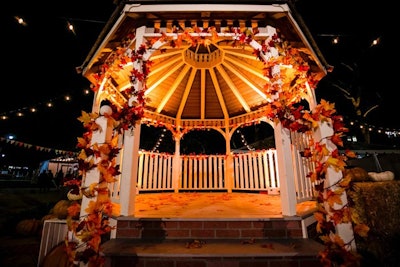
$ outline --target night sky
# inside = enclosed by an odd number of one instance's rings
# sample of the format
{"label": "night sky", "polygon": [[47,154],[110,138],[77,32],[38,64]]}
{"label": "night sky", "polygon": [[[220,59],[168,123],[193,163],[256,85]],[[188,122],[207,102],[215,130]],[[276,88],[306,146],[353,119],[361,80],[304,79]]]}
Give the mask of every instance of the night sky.
{"label": "night sky", "polygon": [[[82,124],[77,119],[83,110],[90,112],[93,94],[84,95],[83,91],[89,88],[89,82],[76,72],[76,67],[81,65],[115,7],[112,0],[95,1],[91,0],[71,0],[55,4],[54,2],[21,0],[8,2],[1,12],[3,49],[2,88],[3,97],[0,98],[0,114],[5,114],[12,119],[0,122],[0,136],[4,138],[13,133],[20,142],[46,148],[69,151],[76,151],[76,138],[83,134]],[[380,105],[368,114],[367,121],[372,125],[394,129],[400,129],[400,120],[396,119],[398,103],[395,94],[398,86],[391,66],[398,56],[394,47],[393,37],[388,34],[392,27],[389,21],[392,8],[369,4],[363,1],[344,1],[297,0],[295,4],[328,62],[334,66],[334,71],[322,80],[317,90],[317,96],[336,103],[339,114],[354,114],[350,100],[343,97],[343,93],[334,88],[334,84],[345,86],[355,95],[361,95],[363,112],[375,105]],[[0,153],[7,153],[12,161],[17,164],[36,164],[42,160],[56,156],[47,152],[39,152],[35,149],[22,148],[0,142]],[[27,23],[26,27],[17,23],[15,16],[23,17]],[[334,36],[340,36],[340,43],[334,46],[331,42]],[[66,30],[69,21],[76,28],[74,33]],[[379,37],[381,42],[376,46],[370,47],[371,41]],[[39,110],[35,114],[27,111],[31,107],[35,107]],[[63,98],[69,94],[73,99],[66,103]],[[50,100],[55,105],[50,109],[46,105]],[[23,117],[15,116],[18,111],[25,113]]]}

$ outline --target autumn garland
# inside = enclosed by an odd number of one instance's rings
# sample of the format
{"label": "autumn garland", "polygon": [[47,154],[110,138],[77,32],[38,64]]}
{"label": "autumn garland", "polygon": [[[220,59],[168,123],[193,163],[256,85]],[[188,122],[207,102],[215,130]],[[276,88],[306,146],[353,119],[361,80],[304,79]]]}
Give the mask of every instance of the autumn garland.
{"label": "autumn garland", "polygon": [[[116,182],[116,176],[120,175],[119,167],[116,163],[116,158],[120,150],[117,142],[118,138],[118,134],[135,127],[136,122],[141,120],[144,114],[144,106],[145,100],[144,96],[145,86],[138,90],[133,86],[124,92],[129,96],[130,101],[121,108],[117,107],[113,104],[109,104],[112,109],[112,114],[103,114],[107,119],[111,119],[115,135],[110,143],[101,144],[91,143],[93,132],[102,130],[96,121],[100,114],[83,112],[79,119],[82,123],[86,131],[83,137],[78,138],[78,147],[81,151],[78,157],[80,179],[85,178],[88,172],[96,168],[99,173],[99,182],[91,184],[87,187],[81,187],[81,191],[85,197],[95,199],[90,201],[88,206],[85,210],[87,215],[79,217],[81,208],[79,202],[76,202],[68,208],[68,214],[67,222],[68,228],[78,240],[78,242],[72,241],[66,238],[66,247],[69,260],[72,265],[77,265],[82,262],[91,266],[103,266],[105,262],[105,258],[102,254],[101,245],[113,228],[110,225],[109,218],[115,214],[115,209],[110,199],[109,184]],[[144,86],[148,71],[148,62],[142,62],[142,71],[132,70],[132,76],[137,82],[141,82]],[[132,52],[130,60],[137,62],[142,60],[143,56],[146,51],[143,46],[136,52]]]}
{"label": "autumn garland", "polygon": [[[255,56],[260,58],[261,53],[266,53],[272,48],[278,49],[279,57],[273,58],[267,62],[264,70],[265,75],[269,77],[271,82],[265,86],[265,91],[274,101],[268,104],[266,115],[275,122],[292,131],[307,133],[314,131],[321,122],[330,122],[335,133],[328,139],[338,146],[343,146],[341,139],[342,134],[347,131],[343,124],[342,117],[337,115],[333,105],[323,100],[312,112],[307,111],[299,104],[301,97],[306,94],[305,81],[309,84],[311,88],[315,88],[318,79],[310,73],[309,67],[302,54],[298,49],[290,47],[287,42],[282,42],[278,36],[273,36],[267,44],[263,44],[262,49],[254,51]],[[80,172],[83,176],[91,169],[98,168],[100,172],[100,179],[99,183],[88,188],[81,188],[87,197],[97,197],[86,210],[88,214],[78,221],[71,219],[77,216],[80,210],[80,206],[74,206],[69,209],[70,215],[68,221],[69,228],[87,247],[81,252],[77,252],[79,247],[68,245],[71,262],[86,262],[93,266],[102,266],[104,262],[101,252],[100,246],[103,236],[107,235],[111,230],[108,219],[112,214],[112,207],[110,199],[107,184],[113,182],[115,177],[119,172],[114,160],[119,151],[116,144],[97,145],[90,142],[93,131],[100,130],[95,121],[99,114],[88,114],[83,112],[80,118],[88,132],[79,140],[79,146],[82,150],[80,157]],[[318,222],[317,229],[326,247],[320,254],[321,262],[328,267],[334,264],[357,264],[359,259],[357,254],[346,249],[347,244],[335,233],[335,225],[344,222],[352,222],[356,224],[355,233],[362,236],[367,232],[365,227],[360,227],[352,217],[349,207],[345,206],[337,211],[333,207],[335,203],[341,204],[337,196],[349,186],[349,181],[346,177],[337,183],[338,189],[324,188],[322,182],[317,185],[319,209],[315,214]],[[332,167],[339,171],[344,171],[346,157],[354,157],[353,153],[349,152],[344,156],[340,155],[337,149],[331,153],[322,142],[316,142],[303,151],[303,156],[312,158],[316,165],[316,170],[308,175],[313,182],[325,179],[328,167]],[[136,91],[133,86],[128,92],[135,100],[132,105],[125,105],[121,108],[112,107],[115,124],[118,131],[132,129],[137,121],[143,116],[145,83],[142,91]],[[121,48],[116,52],[112,62],[107,62],[103,67],[103,71],[96,76],[97,80],[101,81],[112,68],[119,68],[128,61],[142,63],[142,71],[134,69],[132,73],[132,81],[144,82],[148,74],[149,70],[147,63],[142,61],[147,45],[142,45],[138,51],[132,52],[131,56],[127,56],[127,47]],[[187,32],[175,40],[171,40],[170,45],[177,46],[184,40],[194,44],[210,42],[217,36],[213,33],[211,39],[195,38]],[[252,39],[254,32],[246,30],[238,33],[238,38],[233,42],[243,44],[249,43]],[[292,69],[281,69],[279,75],[273,74],[272,68],[280,64],[291,65]],[[192,29],[198,31],[215,33],[214,28],[208,29]],[[330,203],[329,213],[322,204],[326,202]],[[95,163],[95,158],[101,158],[100,162]],[[162,38],[166,39],[165,34]]]}
{"label": "autumn garland", "polygon": [[[329,123],[333,129],[333,135],[327,138],[338,147],[343,147],[342,136],[348,130],[344,125],[342,116],[337,115],[333,104],[323,100],[316,107],[312,112],[304,110],[304,106],[298,105],[301,95],[304,95],[304,85],[307,81],[314,90],[316,85],[315,78],[309,74],[309,67],[298,49],[290,47],[287,42],[283,42],[275,35],[269,42],[269,46],[264,46],[262,51],[256,51],[257,55],[268,52],[272,48],[279,50],[279,57],[267,63],[265,73],[271,82],[265,86],[266,92],[274,101],[268,104],[267,109],[268,117],[291,131],[303,132],[312,134],[322,123]],[[324,266],[359,266],[360,257],[356,252],[346,249],[351,244],[345,244],[341,237],[336,234],[335,226],[341,223],[353,223],[354,234],[363,237],[367,236],[369,228],[358,220],[356,214],[346,204],[339,209],[335,208],[335,204],[342,205],[340,196],[349,186],[351,178],[346,175],[335,184],[326,189],[323,182],[316,183],[316,189],[318,193],[318,210],[314,214],[317,221],[317,231],[325,245],[325,250],[320,252],[320,259]],[[315,171],[308,175],[312,182],[323,181],[326,177],[328,168],[333,168],[338,172],[343,172],[346,165],[347,158],[352,158],[356,155],[351,151],[346,151],[346,155],[341,155],[337,148],[333,151],[329,151],[323,139],[317,142],[311,143],[309,148],[303,150],[303,156],[312,159],[316,166]],[[280,63],[291,65],[295,72],[289,72],[284,69],[280,71],[278,75],[272,75],[272,68]],[[323,204],[328,203],[328,208]]]}

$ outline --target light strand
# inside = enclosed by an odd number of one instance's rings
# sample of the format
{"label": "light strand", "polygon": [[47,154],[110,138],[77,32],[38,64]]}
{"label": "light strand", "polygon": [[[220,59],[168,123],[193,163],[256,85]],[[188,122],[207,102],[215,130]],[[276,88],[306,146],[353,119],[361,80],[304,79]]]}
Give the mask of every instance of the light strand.
{"label": "light strand", "polygon": [[[53,108],[56,102],[61,100],[66,102],[70,102],[73,100],[71,94],[64,94],[64,95],[49,99],[46,101],[41,102],[34,104],[36,105],[27,106],[3,112],[0,113],[0,121],[2,121],[10,119],[14,115],[17,117],[22,117],[28,113],[35,113],[39,111],[40,106],[48,108],[46,109]],[[83,91],[83,95],[88,95],[90,94],[90,90],[88,89],[84,89]]]}

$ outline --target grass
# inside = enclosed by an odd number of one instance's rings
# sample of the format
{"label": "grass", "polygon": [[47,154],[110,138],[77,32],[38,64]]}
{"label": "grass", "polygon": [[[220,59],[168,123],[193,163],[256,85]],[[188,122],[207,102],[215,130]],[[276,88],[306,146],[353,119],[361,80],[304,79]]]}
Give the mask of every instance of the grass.
{"label": "grass", "polygon": [[0,218],[0,266],[5,267],[36,267],[40,244],[41,232],[39,231],[36,235],[26,236],[18,234],[15,230],[17,223],[25,219],[36,219],[41,220],[43,216],[47,215],[53,206],[60,200],[65,198],[64,192],[58,190],[52,189],[48,192],[39,192],[39,188],[34,187],[25,187],[21,188],[17,187],[0,187],[0,212],[2,215]]}

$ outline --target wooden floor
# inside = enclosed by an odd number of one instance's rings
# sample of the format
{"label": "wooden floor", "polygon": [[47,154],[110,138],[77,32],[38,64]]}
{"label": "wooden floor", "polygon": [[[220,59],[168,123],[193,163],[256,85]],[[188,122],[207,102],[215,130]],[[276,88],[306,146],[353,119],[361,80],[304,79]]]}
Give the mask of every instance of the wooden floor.
{"label": "wooden floor", "polygon": [[[142,193],[136,196],[135,209],[134,217],[139,218],[282,218],[281,205],[280,196],[256,193],[223,193],[213,192],[211,193],[189,192],[187,193]],[[312,214],[316,208],[316,201],[307,201],[297,204],[296,210],[298,215],[302,217]]]}

